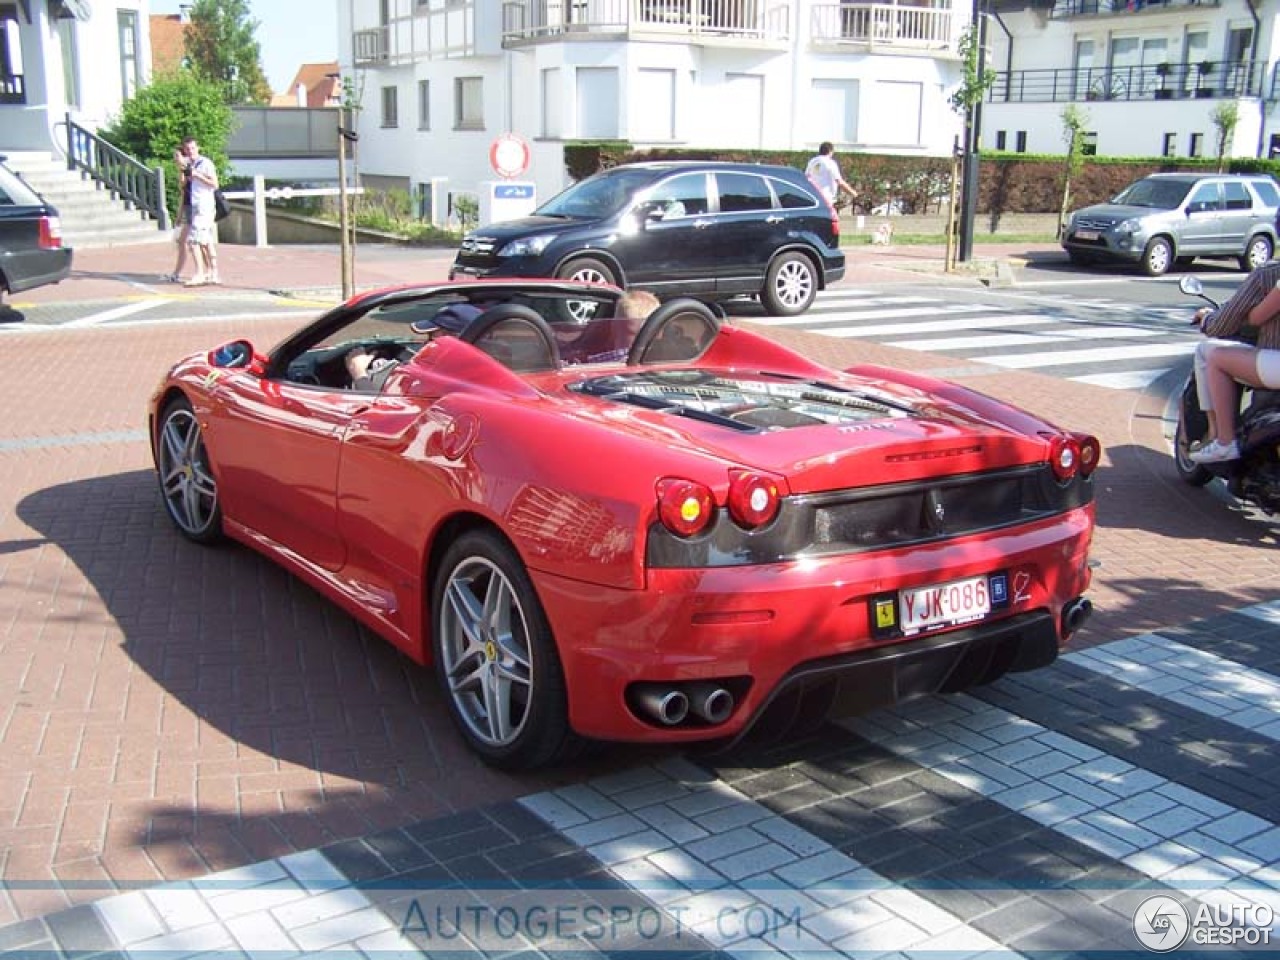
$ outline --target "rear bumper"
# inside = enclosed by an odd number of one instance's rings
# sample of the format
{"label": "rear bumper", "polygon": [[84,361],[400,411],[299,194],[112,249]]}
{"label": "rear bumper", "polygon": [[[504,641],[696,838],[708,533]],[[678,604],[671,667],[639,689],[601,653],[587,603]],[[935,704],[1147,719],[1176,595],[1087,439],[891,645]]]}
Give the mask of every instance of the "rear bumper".
{"label": "rear bumper", "polygon": [[[1089,586],[1088,555],[1093,525],[1092,503],[1034,524],[928,546],[783,563],[700,569],[649,569],[645,590],[614,589],[534,572],[534,580],[555,635],[567,683],[571,724],[583,735],[612,740],[683,742],[729,739],[742,735],[793,689],[801,691],[828,683],[822,674],[841,674],[831,706],[881,705],[923,692],[953,688],[962,677],[988,674],[974,666],[987,661],[1020,665],[1006,669],[1028,669],[1053,659],[1045,651],[1065,643],[1059,627],[1064,608]],[[873,603],[889,593],[998,572],[1006,573],[1011,602],[981,621],[908,637],[878,634]],[[708,683],[725,687],[734,695],[734,709],[723,722],[662,725],[636,707],[636,690]]]}
{"label": "rear bumper", "polygon": [[69,276],[72,260],[72,248],[59,248],[58,249],[25,251],[0,259],[0,269],[5,279],[5,283],[10,293],[16,293],[59,282]]}

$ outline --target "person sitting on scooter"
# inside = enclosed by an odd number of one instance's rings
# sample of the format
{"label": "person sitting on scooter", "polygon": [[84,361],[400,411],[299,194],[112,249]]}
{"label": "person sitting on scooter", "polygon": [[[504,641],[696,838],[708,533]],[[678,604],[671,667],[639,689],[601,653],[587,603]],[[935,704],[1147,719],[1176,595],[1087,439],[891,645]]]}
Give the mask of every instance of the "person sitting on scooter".
{"label": "person sitting on scooter", "polygon": [[[1188,454],[1190,460],[1200,464],[1225,462],[1238,459],[1241,454],[1236,436],[1237,381],[1256,387],[1280,390],[1280,261],[1274,261],[1254,270],[1231,298],[1218,309],[1201,308],[1193,320],[1209,338],[1198,344],[1195,355],[1195,367],[1198,402],[1208,417],[1211,440]],[[1257,329],[1256,347],[1237,340],[1247,326]]]}

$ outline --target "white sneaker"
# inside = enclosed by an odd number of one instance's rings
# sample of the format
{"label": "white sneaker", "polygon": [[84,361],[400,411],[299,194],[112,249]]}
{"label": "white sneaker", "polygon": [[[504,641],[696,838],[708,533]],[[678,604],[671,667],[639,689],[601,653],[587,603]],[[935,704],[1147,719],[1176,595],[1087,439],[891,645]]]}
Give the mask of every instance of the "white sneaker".
{"label": "white sneaker", "polygon": [[1189,459],[1193,462],[1200,464],[1218,463],[1232,461],[1240,458],[1240,453],[1237,442],[1233,440],[1227,444],[1223,444],[1215,439],[1209,443],[1188,454]]}

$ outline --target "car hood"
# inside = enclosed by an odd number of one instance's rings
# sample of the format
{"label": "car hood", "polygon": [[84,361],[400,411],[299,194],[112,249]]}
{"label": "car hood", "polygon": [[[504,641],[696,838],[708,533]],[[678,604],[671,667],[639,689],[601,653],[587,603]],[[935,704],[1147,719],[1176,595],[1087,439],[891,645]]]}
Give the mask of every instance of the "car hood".
{"label": "car hood", "polygon": [[542,233],[560,233],[581,226],[586,221],[570,218],[535,215],[518,219],[490,224],[476,230],[466,236],[463,241],[463,248],[467,247],[469,242],[474,246],[503,243],[510,240]]}
{"label": "car hood", "polygon": [[1115,223],[1132,218],[1142,218],[1175,213],[1176,211],[1143,206],[1138,206],[1111,204],[1098,204],[1077,210],[1072,218],[1077,219],[1083,218]]}
{"label": "car hood", "polygon": [[876,483],[907,481],[943,474],[970,473],[1045,461],[1049,442],[987,417],[979,410],[951,400],[943,401],[912,386],[846,375],[837,382],[818,382],[731,371],[682,369],[607,374],[570,383],[565,388],[579,407],[578,415],[657,443],[785,477],[792,493],[815,492]]}

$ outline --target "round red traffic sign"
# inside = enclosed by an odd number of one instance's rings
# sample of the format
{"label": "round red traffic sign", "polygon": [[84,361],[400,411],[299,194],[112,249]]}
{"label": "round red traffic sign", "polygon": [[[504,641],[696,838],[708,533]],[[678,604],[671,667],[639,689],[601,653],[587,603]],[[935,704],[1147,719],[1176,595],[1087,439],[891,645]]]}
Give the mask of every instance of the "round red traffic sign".
{"label": "round red traffic sign", "polygon": [[512,133],[504,133],[495,139],[491,145],[489,155],[492,168],[500,176],[506,178],[518,177],[527,171],[530,164],[531,155],[528,143],[521,137]]}

